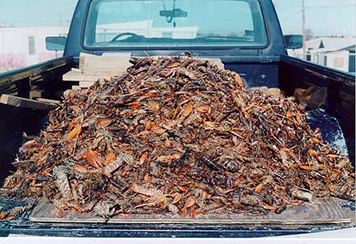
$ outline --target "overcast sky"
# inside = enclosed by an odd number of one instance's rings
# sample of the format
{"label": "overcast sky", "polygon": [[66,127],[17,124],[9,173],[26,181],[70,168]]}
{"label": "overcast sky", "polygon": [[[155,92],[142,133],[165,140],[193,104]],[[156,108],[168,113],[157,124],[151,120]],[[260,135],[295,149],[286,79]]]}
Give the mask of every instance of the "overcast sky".
{"label": "overcast sky", "polygon": [[[329,35],[356,35],[355,25],[356,21],[356,0],[305,0],[306,24],[306,28],[311,29],[316,36]],[[302,21],[302,16],[301,12],[302,6],[302,0],[272,0],[275,4],[283,30],[285,34],[301,33],[302,29],[301,25]]]}
{"label": "overcast sky", "polygon": [[[77,0],[0,0],[0,25],[25,26],[44,26],[69,25]],[[306,6],[306,27],[312,30],[315,36],[328,35],[355,35],[356,9],[356,0],[305,0]],[[301,33],[301,0],[274,0],[282,27],[285,34],[296,34]]]}

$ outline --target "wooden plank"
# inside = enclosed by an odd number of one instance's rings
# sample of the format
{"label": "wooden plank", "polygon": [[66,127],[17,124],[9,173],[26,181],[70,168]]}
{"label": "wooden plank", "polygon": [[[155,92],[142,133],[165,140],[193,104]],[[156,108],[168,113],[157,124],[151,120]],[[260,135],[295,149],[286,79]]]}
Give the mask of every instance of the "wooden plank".
{"label": "wooden plank", "polygon": [[118,56],[131,58],[132,54],[133,53],[127,52],[129,53],[122,53],[108,52],[104,52],[102,56]]}
{"label": "wooden plank", "polygon": [[84,75],[95,75],[104,77],[119,76],[126,72],[127,68],[133,65],[129,62],[130,58],[129,56],[86,56],[85,59],[84,67],[82,71]]}
{"label": "wooden plank", "polygon": [[[129,64],[130,55],[106,56],[99,56],[87,54],[82,54],[81,59],[84,64],[80,69],[73,69],[69,72],[63,75],[63,81],[71,81],[94,82],[100,78],[104,78],[108,79],[114,76],[119,76],[126,72],[127,68],[131,66],[130,62]],[[213,64],[219,66],[217,67],[224,70],[224,65],[219,58],[196,58],[202,60],[207,60]]]}
{"label": "wooden plank", "polygon": [[83,74],[79,71],[69,71],[69,72],[63,75],[63,81],[71,81],[71,82],[75,81],[80,82],[78,81],[89,82],[94,82],[98,80],[99,79],[104,78],[109,79],[110,77],[111,76],[86,75]]}
{"label": "wooden plank", "polygon": [[78,82],[82,80],[91,81],[95,81],[103,77],[95,76],[90,76],[84,75],[79,71],[69,71],[69,72],[63,75],[63,81],[76,81]]}
{"label": "wooden plank", "polygon": [[49,99],[43,98],[38,98],[37,101],[40,102],[50,103],[53,104],[58,104],[56,105],[60,104],[60,101],[58,100]]}
{"label": "wooden plank", "polygon": [[80,81],[79,83],[79,87],[84,88],[88,88],[92,86],[93,84],[94,86],[94,83],[98,81],[102,81],[104,79],[102,78],[99,79],[95,81],[87,81],[83,80],[85,81]]}
{"label": "wooden plank", "polygon": [[225,67],[221,60],[222,59],[216,58],[208,58],[200,57],[195,59],[200,60],[207,60],[213,65],[218,65],[216,66],[220,69],[225,69]]}
{"label": "wooden plank", "polygon": [[40,98],[46,95],[47,92],[45,90],[41,90],[35,89],[37,90],[31,90],[30,93],[30,99],[33,99]]}
{"label": "wooden plank", "polygon": [[[312,203],[305,203],[288,209],[280,214],[271,213],[267,215],[244,215],[240,214],[218,215],[209,214],[200,216],[200,214],[194,218],[187,216],[183,217],[179,215],[164,214],[144,215],[132,214],[128,217],[120,216],[116,216],[110,219],[107,223],[116,224],[130,223],[141,224],[205,224],[228,225],[306,225],[329,224],[337,224],[350,223],[351,219],[334,200],[319,200]],[[97,216],[93,213],[89,213],[77,214],[70,211],[64,218],[57,218],[52,214],[55,209],[54,205],[49,203],[47,199],[42,199],[33,211],[30,217],[30,221],[37,222],[68,223],[103,223],[107,221],[104,218]]]}
{"label": "wooden plank", "polygon": [[79,82],[79,87],[82,88],[88,88],[92,86],[95,82]]}
{"label": "wooden plank", "polygon": [[67,72],[67,73],[63,75],[63,81],[79,81],[82,77],[82,75],[80,71],[71,71]]}
{"label": "wooden plank", "polygon": [[80,57],[79,64],[79,71],[80,69],[81,73],[84,68],[85,58],[91,56],[97,56],[95,55],[86,53],[82,53],[82,51],[79,56]]}
{"label": "wooden plank", "polygon": [[3,94],[0,99],[0,103],[16,107],[27,108],[39,110],[49,110],[53,109],[57,107],[58,106],[50,103],[48,103],[40,102],[32,100],[14,96]]}

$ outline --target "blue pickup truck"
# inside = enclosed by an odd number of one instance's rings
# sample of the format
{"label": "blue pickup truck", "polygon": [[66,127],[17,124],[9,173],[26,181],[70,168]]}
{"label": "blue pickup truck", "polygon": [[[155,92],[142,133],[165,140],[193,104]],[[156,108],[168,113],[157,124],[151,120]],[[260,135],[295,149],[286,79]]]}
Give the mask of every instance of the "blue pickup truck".
{"label": "blue pickup truck", "polygon": [[[20,69],[0,74],[0,94],[15,93],[21,97],[28,98],[33,85],[41,86],[47,93],[49,98],[55,97],[56,91],[70,88],[69,82],[62,82],[62,75],[74,68],[78,68],[80,52],[98,55],[128,54],[134,57],[179,55],[186,51],[197,57],[220,58],[227,70],[232,70],[240,74],[248,87],[260,87],[279,88],[288,96],[296,96],[309,112],[309,120],[312,127],[319,127],[325,140],[337,147],[342,143],[340,150],[349,155],[350,161],[355,162],[355,75],[328,68],[288,56],[287,49],[297,49],[302,47],[302,37],[297,35],[283,36],[274,6],[271,0],[164,0],[160,1],[142,0],[138,1],[122,0],[79,0],[72,21],[68,37],[47,37],[47,46],[48,50],[64,50],[63,57]],[[88,225],[70,224],[32,223],[27,214],[22,219],[0,223],[0,235],[19,234],[62,236],[133,237],[259,237],[316,232],[354,227],[354,219],[348,224],[334,225],[284,226],[283,224],[276,226],[263,225],[242,226],[235,222],[227,225],[177,224],[166,225],[148,224],[92,224]],[[46,112],[12,107],[0,103],[0,161],[1,165],[0,182],[13,170],[11,165],[22,142],[24,133],[28,135],[37,135],[46,121]],[[354,203],[348,205],[348,210],[355,211]]]}

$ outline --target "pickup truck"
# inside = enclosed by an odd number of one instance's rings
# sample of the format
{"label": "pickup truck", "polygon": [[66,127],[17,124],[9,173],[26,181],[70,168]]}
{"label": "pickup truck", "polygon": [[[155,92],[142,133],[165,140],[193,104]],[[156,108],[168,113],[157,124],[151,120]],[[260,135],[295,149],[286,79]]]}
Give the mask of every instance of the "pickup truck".
{"label": "pickup truck", "polygon": [[[47,49],[57,51],[64,50],[63,57],[16,70],[0,74],[0,94],[16,94],[27,99],[34,84],[47,91],[48,98],[55,98],[56,91],[70,88],[69,82],[62,82],[62,75],[74,68],[78,68],[80,52],[98,55],[130,55],[135,57],[179,55],[187,50],[195,57],[220,58],[226,69],[239,73],[248,87],[258,87],[279,88],[288,96],[296,96],[309,112],[311,127],[320,127],[324,138],[344,153],[348,154],[351,161],[355,163],[355,75],[320,66],[306,61],[288,56],[287,49],[297,49],[302,47],[302,37],[297,35],[283,36],[279,21],[272,0],[199,0],[195,1],[181,0],[166,1],[92,0],[79,0],[72,21],[68,37],[47,37]],[[31,223],[29,213],[18,219],[0,223],[0,235],[17,234],[62,236],[127,237],[262,237],[293,234],[308,233],[354,227],[355,223],[344,225],[275,226],[243,226],[232,223],[228,225],[174,224],[169,225],[145,224],[54,224]],[[21,108],[14,108],[0,103],[0,183],[15,168],[11,165],[24,139],[23,135],[36,135],[46,124],[46,112]],[[348,208],[355,212],[354,202]]]}

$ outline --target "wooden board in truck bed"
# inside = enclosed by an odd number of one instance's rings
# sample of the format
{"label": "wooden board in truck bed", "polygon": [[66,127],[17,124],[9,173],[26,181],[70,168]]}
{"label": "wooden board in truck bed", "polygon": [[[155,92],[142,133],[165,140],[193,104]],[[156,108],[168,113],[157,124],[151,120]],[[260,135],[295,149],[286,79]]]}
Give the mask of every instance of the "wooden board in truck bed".
{"label": "wooden board in truck bed", "polygon": [[[336,201],[330,199],[326,200],[318,200],[312,203],[304,203],[298,206],[293,207],[286,210],[280,214],[271,213],[267,215],[240,215],[236,214],[226,215],[199,215],[194,218],[188,217],[183,217],[178,215],[174,216],[167,214],[142,215],[134,214],[127,217],[118,215],[110,219],[107,223],[116,224],[176,224],[200,224],[233,225],[303,225],[336,224],[350,223],[351,219],[343,210]],[[107,220],[92,213],[78,214],[70,212],[64,217],[58,218],[52,215],[52,211],[56,208],[53,204],[49,203],[47,199],[42,199],[33,211],[30,217],[30,221],[46,223],[79,223],[83,224],[88,223],[105,223]]]}

